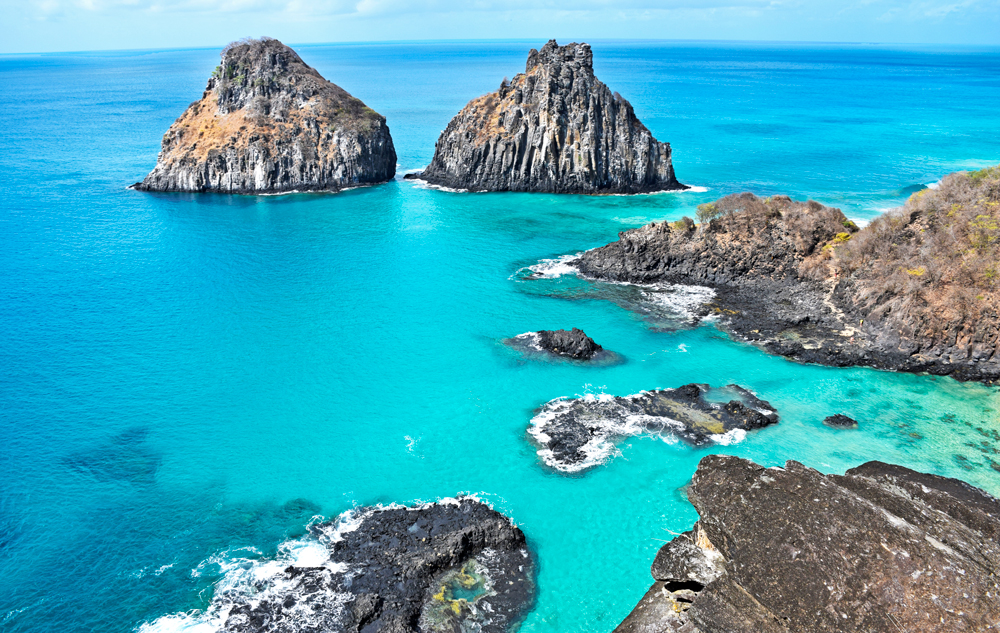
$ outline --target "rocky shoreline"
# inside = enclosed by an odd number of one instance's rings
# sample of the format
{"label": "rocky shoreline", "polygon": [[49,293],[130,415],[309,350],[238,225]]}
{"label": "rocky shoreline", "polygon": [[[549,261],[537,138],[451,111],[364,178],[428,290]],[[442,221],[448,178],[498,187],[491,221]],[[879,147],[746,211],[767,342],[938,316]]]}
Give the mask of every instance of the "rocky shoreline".
{"label": "rocky shoreline", "polygon": [[505,633],[515,627],[534,602],[534,562],[522,532],[509,519],[474,498],[466,497],[415,507],[378,507],[355,510],[338,520],[313,526],[310,530],[315,540],[290,565],[279,561],[261,563],[240,582],[227,582],[215,595],[205,614],[212,620],[214,630],[244,633],[298,633],[302,631],[326,631],[403,633],[412,631]]}
{"label": "rocky shoreline", "polygon": [[223,49],[220,64],[209,80],[201,99],[191,104],[165,134],[155,169],[133,188],[142,191],[179,192],[213,192],[239,194],[327,191],[391,181],[395,174],[396,156],[386,119],[306,65],[294,51],[275,39],[237,41]]}
{"label": "rocky shoreline", "polygon": [[658,142],[636,116],[630,103],[594,77],[592,52],[589,45],[573,43],[561,47],[552,39],[539,50],[531,49],[524,71],[508,82],[505,78],[498,90],[473,100],[454,117],[438,139],[432,161],[421,173],[406,174],[406,178],[423,180],[437,186],[468,191],[510,191],[589,194],[642,193],[687,188],[675,179],[669,144]]}
{"label": "rocky shoreline", "polygon": [[[715,290],[715,297],[701,308],[700,316],[714,315],[730,334],[772,353],[799,361],[835,366],[863,366],[907,372],[922,372],[990,383],[1000,378],[1000,329],[986,313],[1000,302],[987,266],[981,280],[962,272],[969,254],[927,255],[929,241],[950,246],[957,224],[939,209],[959,210],[977,218],[965,221],[971,226],[984,223],[975,205],[988,205],[991,196],[1000,199],[997,173],[979,178],[978,194],[968,182],[976,178],[960,172],[943,179],[939,190],[917,194],[904,206],[860,230],[838,210],[812,201],[801,203],[782,195],[763,199],[748,193],[728,196],[700,209],[701,224],[690,220],[656,223],[621,233],[618,241],[586,252],[568,264],[576,267],[584,278],[641,284],[666,283],[705,286]],[[881,276],[870,273],[876,266],[886,270]]]}
{"label": "rocky shoreline", "polygon": [[739,457],[714,455],[702,459],[687,491],[701,518],[692,529],[661,547],[651,567],[654,584],[631,613],[614,631],[618,633],[749,631],[761,633],[840,631],[868,631],[872,633],[982,631],[1000,628],[1000,500],[959,480],[930,475],[879,462],[868,462],[840,476],[822,474],[791,460],[782,468],[765,468]]}

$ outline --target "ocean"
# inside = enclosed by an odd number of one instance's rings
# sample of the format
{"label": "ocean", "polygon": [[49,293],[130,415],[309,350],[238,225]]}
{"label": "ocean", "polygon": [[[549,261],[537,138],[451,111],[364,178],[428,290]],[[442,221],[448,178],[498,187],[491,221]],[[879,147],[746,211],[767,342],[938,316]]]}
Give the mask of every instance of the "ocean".
{"label": "ocean", "polygon": [[[219,54],[213,49],[0,56],[0,385],[0,631],[211,631],[216,626],[203,614],[217,586],[237,586],[277,557],[310,550],[305,526],[358,506],[435,500],[471,492],[508,515],[523,529],[538,560],[538,597],[522,631],[611,631],[652,584],[648,569],[658,548],[698,518],[683,491],[701,457],[714,452],[736,454],[769,466],[795,460],[824,472],[840,472],[874,458],[961,479],[1000,495],[1000,396],[997,389],[938,377],[795,364],[730,339],[709,322],[693,328],[685,318],[687,294],[581,281],[559,259],[613,241],[621,230],[690,215],[698,204],[739,190],[817,199],[862,224],[951,172],[1000,163],[1000,48],[690,42],[592,42],[596,75],[628,100],[658,139],[672,143],[677,178],[695,189],[680,193],[599,197],[445,192],[400,177],[429,163],[438,133],[464,104],[522,70],[532,41],[351,44],[295,47],[307,63],[387,117],[400,160],[396,182],[338,193],[244,196],[139,193],[125,188],[153,168],[163,131],[202,92]],[[634,437],[590,471],[563,474],[544,465],[527,431],[538,408],[556,397],[631,393],[692,383],[743,385],[778,408],[780,424],[699,449],[667,437]],[[623,361],[595,366],[525,357],[502,342],[526,331],[579,327]],[[832,430],[820,422],[835,412],[859,419],[858,430]]]}

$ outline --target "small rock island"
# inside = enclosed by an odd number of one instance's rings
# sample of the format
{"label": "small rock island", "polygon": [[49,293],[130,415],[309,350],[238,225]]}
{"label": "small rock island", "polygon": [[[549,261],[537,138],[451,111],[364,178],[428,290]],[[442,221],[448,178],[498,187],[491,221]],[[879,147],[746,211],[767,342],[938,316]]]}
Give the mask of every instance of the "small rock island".
{"label": "small rock island", "polygon": [[476,631],[483,633],[506,633],[515,628],[532,604],[535,594],[534,563],[523,533],[506,517],[474,498],[464,497],[416,507],[388,506],[356,509],[343,520],[311,526],[319,554],[300,564],[292,564],[268,578],[255,578],[249,592],[217,589],[207,613],[216,616],[219,630],[229,633],[299,633],[305,631],[340,631],[351,633],[422,631],[429,633]]}
{"label": "small rock island", "polygon": [[1000,500],[964,482],[874,461],[849,470],[843,476],[825,475],[790,460],[782,467],[766,468],[735,456],[713,455],[702,459],[686,493],[701,517],[694,526],[662,547],[652,563],[653,586],[615,633],[750,631],[757,633],[808,633],[824,631],[863,631],[875,633],[979,631],[994,630],[1000,622],[997,571],[1000,567]]}
{"label": "small rock island", "polygon": [[273,38],[237,41],[223,49],[221,63],[211,76],[201,99],[191,104],[166,133],[155,169],[133,188],[144,191],[207,192],[254,194],[299,191],[337,191],[343,188],[389,181],[395,176],[396,154],[385,118],[308,66],[293,50]]}
{"label": "small rock island", "polygon": [[563,473],[579,472],[602,464],[616,454],[616,444],[627,437],[640,435],[667,436],[677,437],[694,446],[703,446],[714,442],[724,444],[743,436],[747,432],[779,423],[779,415],[772,405],[744,388],[733,384],[714,389],[704,384],[689,384],[677,388],[646,391],[627,396],[593,395],[552,400],[541,407],[533,418],[528,433],[540,447],[537,454],[547,466]]}
{"label": "small rock island", "polygon": [[537,345],[543,349],[555,354],[579,360],[589,360],[604,349],[581,330],[575,327],[570,330],[542,330],[537,333]]}
{"label": "small rock island", "polygon": [[630,103],[594,77],[592,48],[583,42],[560,46],[552,39],[539,50],[530,50],[525,72],[502,84],[498,90],[473,100],[453,118],[439,138],[432,161],[422,173],[406,175],[438,186],[473,191],[507,191],[591,194],[628,194],[687,188],[675,179],[669,144],[659,142],[637,118]]}

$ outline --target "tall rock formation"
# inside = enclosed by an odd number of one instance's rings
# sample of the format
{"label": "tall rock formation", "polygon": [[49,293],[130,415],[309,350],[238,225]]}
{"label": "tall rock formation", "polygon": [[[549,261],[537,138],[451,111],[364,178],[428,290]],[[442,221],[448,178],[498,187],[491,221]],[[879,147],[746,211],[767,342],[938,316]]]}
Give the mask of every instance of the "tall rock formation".
{"label": "tall rock formation", "polygon": [[930,475],[879,462],[868,462],[840,476],[822,474],[791,460],[782,468],[765,468],[735,456],[711,455],[701,460],[687,493],[701,517],[692,529],[662,547],[650,568],[655,584],[615,633],[738,633],[805,633],[862,631],[869,633],[988,631],[1000,626],[1000,500],[959,480]]}
{"label": "tall rock formation", "polygon": [[209,80],[201,99],[190,105],[165,134],[156,167],[142,182],[135,185],[138,190],[240,193],[268,193],[292,191],[335,191],[346,187],[383,182],[394,178],[397,157],[385,118],[305,64],[293,50],[272,38],[236,42],[223,49],[221,62]]}
{"label": "tall rock formation", "polygon": [[631,105],[594,76],[590,45],[574,43],[560,47],[552,39],[539,50],[531,49],[524,73],[502,83],[499,90],[473,100],[449,123],[437,142],[433,160],[423,173],[408,175],[441,186],[478,191],[513,191],[593,194],[610,193],[637,193],[686,188],[674,177],[669,144],[659,142],[636,117]]}

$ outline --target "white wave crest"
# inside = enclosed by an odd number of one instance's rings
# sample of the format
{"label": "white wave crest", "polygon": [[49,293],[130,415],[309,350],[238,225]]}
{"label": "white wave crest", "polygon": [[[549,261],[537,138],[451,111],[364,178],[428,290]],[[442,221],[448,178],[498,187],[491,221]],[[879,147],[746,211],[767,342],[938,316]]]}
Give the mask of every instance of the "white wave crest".
{"label": "white wave crest", "polygon": [[704,304],[709,302],[716,296],[716,292],[711,288],[703,286],[675,284],[656,284],[647,286],[648,290],[642,292],[644,298],[657,305],[690,321],[696,318],[698,309]]}
{"label": "white wave crest", "polygon": [[474,192],[467,189],[454,188],[433,184],[418,178],[413,179],[408,179],[404,181],[409,183],[416,189],[435,190],[450,193],[482,193],[480,192]]}
{"label": "white wave crest", "polygon": [[519,272],[526,270],[531,271],[532,277],[537,278],[554,279],[565,275],[578,274],[579,270],[574,266],[568,263],[582,256],[583,252],[573,254],[568,254],[550,259],[542,259],[536,264],[523,268]]}

